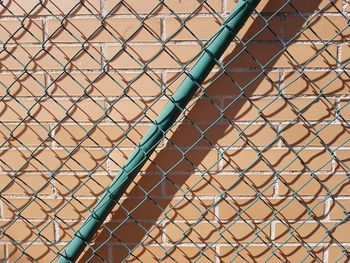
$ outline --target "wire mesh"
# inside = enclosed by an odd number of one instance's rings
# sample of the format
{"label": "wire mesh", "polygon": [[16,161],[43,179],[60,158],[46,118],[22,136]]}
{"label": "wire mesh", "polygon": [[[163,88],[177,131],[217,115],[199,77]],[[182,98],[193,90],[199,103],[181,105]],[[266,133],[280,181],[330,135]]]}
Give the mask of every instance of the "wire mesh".
{"label": "wire mesh", "polygon": [[[156,150],[79,260],[83,262],[162,261],[220,262],[241,261],[293,261],[345,262],[349,260],[349,174],[350,156],[349,117],[349,3],[345,1],[309,0],[262,1],[198,93]],[[55,261],[94,206],[99,198],[186,74],[207,41],[224,21],[235,1],[138,1],[134,0],[116,1],[17,1],[1,1],[0,22],[1,59],[0,98],[1,233],[0,254],[3,261]]]}

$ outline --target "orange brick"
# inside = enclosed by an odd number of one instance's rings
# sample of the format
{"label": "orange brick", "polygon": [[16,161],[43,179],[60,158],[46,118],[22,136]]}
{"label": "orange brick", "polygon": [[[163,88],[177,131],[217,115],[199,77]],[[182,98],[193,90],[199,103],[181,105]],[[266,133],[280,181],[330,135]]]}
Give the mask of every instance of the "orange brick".
{"label": "orange brick", "polygon": [[223,156],[224,166],[224,170],[242,171],[246,169],[250,171],[278,171],[282,170],[287,171],[314,170],[331,170],[331,163],[327,162],[332,158],[331,153],[325,150],[324,151],[318,150],[303,150],[297,155],[289,150],[270,149],[260,155],[253,150],[229,150],[225,152]]}
{"label": "orange brick", "polygon": [[[227,124],[217,124],[208,129],[203,128],[203,131],[199,128],[204,125],[197,125],[200,127],[194,127],[192,124],[184,123],[179,126],[169,131],[168,135],[170,142],[175,144],[178,147],[189,147],[193,145],[197,147],[211,147],[212,145],[225,146],[245,146],[249,144],[257,146],[264,146],[270,144],[276,138],[276,134],[270,126],[266,125],[237,125],[237,128]],[[184,136],[184,134],[191,134],[191,136]]]}
{"label": "orange brick", "polygon": [[213,204],[213,200],[200,200],[196,199],[192,200],[180,199],[166,199],[152,198],[152,200],[146,199],[127,199],[122,202],[122,204],[115,209],[114,214],[112,211],[112,218],[118,218],[118,220],[126,219],[129,217],[133,218],[137,220],[154,220],[161,219],[165,218],[171,220],[199,220],[202,216],[211,221],[214,217],[214,213],[213,208],[209,208]]}
{"label": "orange brick", "polygon": [[[286,3],[273,2],[265,0],[262,0],[258,5],[256,9],[256,11],[261,12],[275,12],[285,4]],[[236,1],[228,1],[226,4],[226,8],[227,12],[231,12],[237,3]]]}
{"label": "orange brick", "polygon": [[335,45],[330,45],[325,49],[323,45],[313,44],[291,44],[285,49],[283,46],[275,44],[257,43],[248,45],[245,49],[240,45],[230,45],[226,51],[225,50],[224,61],[228,64],[227,69],[244,68],[249,68],[256,67],[260,69],[259,64],[269,67],[288,67],[292,68],[301,66],[307,68],[324,68],[335,67],[337,63],[337,51]]}
{"label": "orange brick", "polygon": [[[105,153],[104,151],[94,150],[85,150],[81,149],[71,155],[70,159],[67,161],[65,165],[68,168],[63,168],[63,170],[75,171],[80,170],[86,171],[90,171],[94,169],[101,170],[105,170],[106,168],[105,157]],[[60,152],[55,151],[55,152],[58,156]],[[65,157],[62,158],[66,158],[68,157],[63,154],[60,156],[65,156]],[[48,163],[48,161],[43,161],[43,163]]]}
{"label": "orange brick", "polygon": [[2,238],[3,241],[8,241],[12,239],[18,241],[22,241],[31,242],[29,241],[43,242],[49,240],[54,240],[54,226],[52,222],[40,221],[31,221],[29,222],[20,220],[16,220],[8,221],[1,220],[0,223],[2,230],[3,237]]}
{"label": "orange brick", "polygon": [[91,150],[82,149],[70,154],[63,150],[48,150],[43,150],[37,151],[33,154],[30,150],[2,150],[0,153],[3,163],[0,165],[3,170],[10,170],[33,171],[42,171],[59,169],[61,171],[90,171],[94,169],[101,170],[106,169],[105,158],[105,152],[100,150]]}
{"label": "orange brick", "polygon": [[320,242],[321,240],[324,242],[329,242],[330,239],[326,232],[326,230],[316,223],[306,223],[292,224],[287,226],[281,223],[276,223],[276,229],[275,240],[278,242],[299,243],[300,242]]}
{"label": "orange brick", "polygon": [[285,80],[285,86],[284,93],[287,94],[297,95],[301,94],[306,95],[317,95],[321,93],[328,94],[350,94],[350,86],[349,79],[345,73],[332,71],[322,72],[310,72],[306,71],[301,74],[294,71],[286,73]]}
{"label": "orange brick", "polygon": [[147,14],[151,13],[155,14],[164,13],[194,13],[192,12],[201,13],[212,13],[213,8],[216,12],[220,12],[222,8],[222,5],[220,1],[210,0],[206,1],[203,5],[195,0],[189,0],[181,3],[176,0],[169,0],[163,4],[156,0],[150,0],[143,2],[136,0],[128,0],[121,2],[117,3],[111,0],[106,0],[106,8],[108,12],[111,12],[111,14]]}
{"label": "orange brick", "polygon": [[5,252],[6,254],[6,246],[4,245],[0,245],[0,260],[5,261],[7,258]]}
{"label": "orange brick", "polygon": [[28,114],[29,109],[33,107],[35,104],[39,104],[41,102],[33,101],[27,101],[29,100],[24,101],[9,99],[11,100],[1,100],[0,103],[2,109],[3,109],[1,113],[0,114],[2,121],[23,121],[24,119],[28,120],[29,119]]}
{"label": "orange brick", "polygon": [[[261,74],[260,72],[226,72],[222,74],[218,72],[212,72],[202,85],[205,89],[204,93],[211,97],[220,97],[238,95],[242,93],[246,95],[269,95],[278,93],[277,87],[279,87],[279,73],[275,72],[269,72],[265,74]],[[167,92],[172,95],[180,85],[186,75],[185,73],[169,72],[167,75]]]}
{"label": "orange brick", "polygon": [[198,220],[202,218],[202,217],[208,220],[214,219],[214,209],[212,206],[214,201],[210,200],[192,200],[180,199],[182,200],[173,199],[170,204],[167,205],[166,210],[167,211],[166,215],[168,219],[173,220]]}
{"label": "orange brick", "polygon": [[[285,100],[281,98],[273,99],[266,99],[263,98],[251,100],[241,99],[235,101],[233,99],[227,100],[224,102],[226,106],[223,114],[230,120],[251,121],[261,120],[278,121],[278,120],[285,121],[291,121],[301,116],[308,120],[325,120],[334,119],[335,114],[334,101],[332,100],[320,100],[301,98],[297,98]],[[261,117],[259,117],[264,115],[265,119]]]}
{"label": "orange brick", "polygon": [[110,250],[111,246],[106,245],[100,246],[99,244],[91,243],[84,249],[84,250],[80,255],[77,260],[77,262],[89,262],[87,261],[96,262],[101,262],[112,258],[110,256],[111,254]]}
{"label": "orange brick", "polygon": [[0,64],[0,68],[2,71],[9,70],[18,70],[23,69],[26,65],[32,61],[32,57],[41,50],[38,48],[17,46],[19,47],[15,47],[7,48],[0,54],[0,58],[2,62],[1,66]]}
{"label": "orange brick", "polygon": [[[251,223],[243,223],[237,222],[231,225],[215,225],[202,222],[204,223],[200,223],[192,225],[189,223],[171,223],[165,228],[167,239],[171,242],[201,242],[205,243],[218,242],[249,242],[260,243],[269,239],[270,232],[269,227],[265,227],[265,229],[263,225],[258,226]],[[256,231],[260,231],[257,238],[255,233]]]}
{"label": "orange brick", "polygon": [[71,220],[77,220],[82,221],[86,219],[90,214],[97,203],[98,200],[90,199],[83,199],[79,197],[80,198],[68,199],[58,200],[60,204],[52,205],[55,211],[55,217],[59,218],[62,220],[68,219]]}
{"label": "orange brick", "polygon": [[1,73],[1,81],[0,96],[4,96],[8,94],[14,96],[18,97],[25,96],[41,96],[45,95],[45,78],[44,74],[37,74],[39,73],[31,74],[27,74],[19,75],[13,73],[9,74]]}
{"label": "orange brick", "polygon": [[340,12],[338,11],[343,9],[342,8],[343,4],[341,0],[327,1],[329,0],[311,0],[306,2],[302,0],[294,0],[290,3],[293,5],[288,5],[282,10],[285,12],[296,12],[297,9],[300,12],[310,13],[327,12]]}
{"label": "orange brick", "polygon": [[213,248],[192,246],[177,246],[175,247],[171,246],[147,245],[143,245],[135,248],[130,255],[128,251],[124,246],[119,246],[113,247],[114,260],[120,262],[126,259],[126,260],[131,262],[139,260],[143,262],[148,262],[159,261],[168,263],[176,261],[179,262],[192,262],[198,260],[201,262],[214,262],[215,254],[215,249]]}
{"label": "orange brick", "polygon": [[[184,148],[193,146],[198,147],[203,147],[210,148],[212,144],[216,144],[215,137],[215,133],[212,137],[215,139],[211,139],[208,132],[204,132],[205,129],[202,130],[200,127],[197,127],[188,123],[182,123],[179,125],[174,125],[172,129],[168,131],[166,137],[168,140],[168,145],[176,145],[177,147]],[[190,134],[192,136],[185,136]]]}
{"label": "orange brick", "polygon": [[[272,12],[274,13],[279,9],[286,3],[282,2],[273,2],[265,0],[262,0],[258,5],[256,9],[256,11],[261,12]],[[237,1],[228,1],[226,4],[226,9],[229,14],[237,4]]]}
{"label": "orange brick", "polygon": [[153,122],[157,118],[161,111],[164,107],[168,101],[162,100],[158,100],[156,101],[152,99],[151,100],[143,99],[134,99],[132,102],[129,98],[128,100],[122,100],[112,101],[109,107],[109,111],[108,116],[111,120],[118,122],[123,122],[123,123],[140,121],[147,122]]}
{"label": "orange brick", "polygon": [[[305,223],[291,224],[287,227],[280,223],[276,223],[276,241],[279,242],[297,243],[302,242],[330,242],[331,236],[339,242],[349,242],[349,237],[347,234],[350,228],[349,222],[344,222],[346,223],[341,224],[334,228],[335,224],[325,223],[324,222],[324,226],[328,229],[326,229],[317,223]],[[290,233],[291,229],[295,231],[294,234]],[[325,232],[328,230],[330,233]]]}
{"label": "orange brick", "polygon": [[70,121],[74,120],[75,122],[82,121],[89,121],[91,122],[99,120],[105,116],[105,112],[103,107],[104,101],[97,99],[89,99],[77,101],[57,100],[46,99],[46,100],[37,101],[33,100],[18,101],[14,100],[6,100],[0,101],[0,105],[4,107],[4,110],[0,114],[1,119],[4,121],[20,121],[25,120],[27,121],[35,119],[37,121],[63,121],[61,120]]}
{"label": "orange brick", "polygon": [[[43,116],[41,117],[40,110],[35,118],[47,120],[57,119],[54,117],[54,113],[59,112],[65,112],[64,115],[68,117],[63,120],[77,122],[81,121],[90,122],[101,121],[101,119],[105,117],[104,102],[103,100],[95,99],[85,99],[78,101],[58,101],[57,99],[57,104],[54,106],[50,106],[54,109],[51,109],[48,105],[48,110],[49,116],[46,116],[45,112],[42,112]],[[60,111],[53,107],[60,107]]]}
{"label": "orange brick", "polygon": [[[9,198],[3,201],[3,216],[8,219],[13,218],[19,217],[21,216],[27,219],[44,219],[48,220],[52,218],[52,216],[55,211],[54,210],[59,202],[59,200],[39,199],[37,198],[33,200],[31,199],[19,199]],[[54,201],[57,204],[53,204]]]}
{"label": "orange brick", "polygon": [[276,136],[276,132],[268,125],[238,125],[239,129],[233,128],[232,126],[222,125],[216,125],[209,129],[205,137],[221,146],[247,146],[248,143],[255,146],[265,146],[273,142]]}
{"label": "orange brick", "polygon": [[350,68],[350,63],[349,65],[350,58],[350,54],[349,56],[350,50],[350,46],[348,45],[343,45],[341,49],[341,62],[346,68]]}
{"label": "orange brick", "polygon": [[[74,235],[75,232],[79,230],[80,227],[83,222],[77,222],[71,223],[73,222],[67,222],[63,221],[58,223],[59,241],[63,242],[67,242],[71,240]],[[101,233],[101,227],[96,234],[96,235]]]}
{"label": "orange brick", "polygon": [[[101,175],[97,175],[93,174],[88,177],[87,176],[67,175],[60,175],[60,174],[55,177],[56,184],[55,184],[57,192],[62,196],[66,197],[72,195],[79,197],[85,196],[83,197],[101,196],[105,191],[112,181],[113,178],[111,176]],[[125,192],[126,195],[133,198],[138,197],[144,197],[146,191],[150,197],[161,195],[161,187],[156,184],[161,181],[161,177],[156,175],[149,174],[146,176],[140,172],[135,178],[128,188]]]}
{"label": "orange brick", "polygon": [[273,184],[274,180],[273,176],[267,175],[245,175],[241,177],[237,175],[216,175],[214,176],[206,174],[204,175],[171,175],[167,176],[166,187],[166,194],[170,196],[184,196],[182,195],[193,196],[209,195],[216,196],[220,195],[225,191],[228,195],[237,196],[254,196],[259,193],[265,196],[273,195],[273,187],[266,187]]}
{"label": "orange brick", "polygon": [[280,67],[297,67],[301,65],[308,68],[318,67],[322,67],[327,68],[336,66],[336,59],[337,61],[336,52],[336,47],[331,45],[326,48],[322,45],[312,44],[308,45],[304,45],[292,44],[286,50],[285,54],[290,53],[287,55],[281,56],[275,60],[275,65],[273,66]]}
{"label": "orange brick", "polygon": [[337,150],[336,155],[337,155],[337,159],[336,160],[337,164],[336,169],[342,171],[348,171],[350,164],[350,151],[348,150]]}
{"label": "orange brick", "polygon": [[167,44],[164,49],[159,45],[139,45],[127,46],[123,49],[117,46],[106,46],[106,58],[108,61],[111,69],[138,69],[142,68],[146,65],[153,69],[165,68],[166,69],[182,69],[185,65],[189,64],[189,66],[193,65],[193,60],[195,57],[201,50],[200,45],[183,45]]}
{"label": "orange brick", "polygon": [[349,261],[350,256],[349,252],[350,248],[346,246],[343,247],[339,246],[330,246],[329,250],[329,254],[328,259],[329,257],[329,262],[337,262],[344,263]]}
{"label": "orange brick", "polygon": [[61,175],[59,174],[55,176],[55,182],[56,180],[55,186],[58,194],[64,197],[71,195],[78,196],[76,197],[87,196],[94,197],[102,195],[110,184],[112,180],[111,176],[101,175],[97,175],[93,174],[89,176],[67,175]]}
{"label": "orange brick", "polygon": [[19,20],[1,21],[0,30],[0,41],[5,43],[41,43],[43,40],[44,33],[42,21],[38,20],[29,19],[21,21]]}
{"label": "orange brick", "polygon": [[[110,169],[114,171],[119,171],[127,161],[130,156],[131,156],[132,152],[132,150],[123,150],[116,148],[108,155],[110,163],[109,165]],[[143,172],[145,169],[145,164],[142,169]],[[145,157],[143,160],[144,160],[147,158]]]}
{"label": "orange brick", "polygon": [[1,70],[22,70],[25,66],[29,70],[46,70],[50,69],[54,70],[58,70],[64,67],[67,69],[101,69],[101,51],[99,47],[87,46],[84,50],[79,47],[71,46],[62,47],[54,46],[46,47],[44,51],[41,47],[28,47],[14,46],[16,47],[7,48],[6,51],[1,54],[0,58],[2,62],[1,66]]}
{"label": "orange brick", "polygon": [[[63,125],[59,126],[55,132],[55,140],[59,145],[64,146],[76,146],[80,143],[82,146],[97,147],[103,147],[101,146],[110,147],[116,146],[119,147],[127,147],[134,148],[141,140],[150,127],[147,125],[138,125],[135,127],[130,127],[123,125],[118,126],[116,125],[110,125],[100,124],[95,127],[92,125],[83,125],[79,126],[75,125]],[[129,131],[127,130],[132,129]]]}
{"label": "orange brick", "polygon": [[23,152],[18,151],[14,151],[4,150],[0,152],[0,156],[2,157],[2,161],[1,168],[6,171],[17,170],[26,165],[27,162],[26,159],[31,156],[26,151],[24,155]]}
{"label": "orange brick", "polygon": [[[174,41],[192,40],[194,41],[198,39],[203,40],[208,40],[217,32],[219,28],[224,22],[219,18],[213,17],[193,17],[186,20],[182,21],[178,18],[171,18],[166,19],[166,37]],[[203,30],[203,25],[206,25],[206,30]]]}
{"label": "orange brick", "polygon": [[281,133],[281,137],[286,141],[288,145],[295,146],[302,146],[306,145],[313,146],[321,146],[325,144],[329,146],[338,146],[342,145],[345,146],[349,146],[350,144],[348,140],[350,132],[350,129],[344,126],[340,125],[314,125],[313,127],[309,127],[306,125],[298,124],[294,124],[287,127],[284,127]]}
{"label": "orange brick", "polygon": [[[162,230],[161,232],[160,226],[150,223],[130,222],[132,223],[125,222],[123,223],[113,222],[112,221],[105,224],[107,229],[103,229],[100,234],[95,236],[96,243],[103,242],[110,238],[110,243],[141,243],[139,242],[149,243],[154,242],[152,243],[160,242]],[[112,238],[110,234],[110,230],[114,231]]]}
{"label": "orange brick", "polygon": [[237,36],[239,39],[247,41],[248,40],[253,39],[257,41],[262,40],[278,40],[282,38],[281,33],[281,21],[279,16],[269,17],[269,19],[260,17],[260,16],[254,17],[256,16],[250,16],[241,29],[237,34]]}
{"label": "orange brick", "polygon": [[[58,194],[65,197],[66,196],[72,195],[80,197],[81,196],[98,196],[102,195],[110,184],[113,178],[109,176],[103,175],[80,176],[76,175],[60,175],[55,176],[56,185],[55,184]],[[126,194],[131,197],[137,197],[144,196],[145,192],[149,192],[150,196],[160,196],[160,187],[155,187],[160,180],[160,176],[154,175],[149,175],[145,176],[141,174],[138,174],[131,184],[129,188],[126,190]]]}
{"label": "orange brick", "polygon": [[151,72],[146,73],[106,73],[102,74],[88,73],[75,73],[65,74],[61,76],[57,74],[50,74],[53,83],[51,88],[52,90],[52,94],[56,96],[82,96],[85,92],[92,96],[122,96],[124,93],[130,96],[138,96],[142,97],[147,96],[159,96],[161,93],[161,80],[159,75]]}
{"label": "orange brick", "polygon": [[[347,21],[344,17],[340,16],[317,16],[310,20],[300,16],[287,16],[286,21],[285,36],[287,40],[292,39],[296,36],[295,40],[316,41],[322,39],[323,41],[334,40],[343,40],[348,33],[347,25]],[[301,35],[295,33],[300,32],[302,30]]]}
{"label": "orange brick", "polygon": [[350,210],[350,200],[348,199],[334,199],[332,202],[330,210],[330,216],[332,219],[336,219],[341,220],[345,218]]}
{"label": "orange brick", "polygon": [[[213,150],[194,150],[190,151],[185,154],[178,150],[165,149],[158,152],[157,149],[150,158],[154,163],[147,162],[142,169],[142,171],[148,170],[146,172],[157,173],[161,173],[169,171],[176,172],[180,172],[197,171],[216,170],[217,152]],[[121,166],[123,166],[126,161],[127,157],[131,155],[131,151],[127,151],[116,149],[109,155],[111,162],[110,168],[113,170],[119,170]]]}
{"label": "orange brick", "polygon": [[133,197],[140,197],[144,198],[146,194],[151,197],[158,197],[162,195],[161,190],[162,184],[158,184],[163,180],[162,176],[148,173],[146,174],[142,173],[137,174],[136,176],[130,185],[126,190],[125,192],[126,196]]}
{"label": "orange brick", "polygon": [[231,223],[220,225],[220,229],[222,234],[223,242],[232,242],[243,243],[247,242],[252,243],[260,243],[269,242],[271,233],[270,226],[263,224],[258,224],[251,222],[237,222],[233,224]]}
{"label": "orange brick", "polygon": [[[78,231],[82,223],[83,222],[73,222],[75,223],[67,222],[63,221],[58,223],[59,241],[62,242],[67,242],[71,240],[74,235],[75,232]],[[101,227],[96,234],[97,235],[101,233]]]}
{"label": "orange brick", "polygon": [[101,51],[99,47],[88,46],[83,49],[76,47],[57,47],[47,48],[46,50],[51,56],[49,57],[47,53],[41,52],[42,57],[39,57],[39,59],[35,59],[33,67],[37,66],[41,68],[48,69],[62,69],[62,64],[68,69],[101,69]]}
{"label": "orange brick", "polygon": [[100,12],[100,4],[99,0],[89,0],[82,3],[78,0],[65,2],[63,3],[58,0],[50,0],[44,3],[37,2],[36,0],[32,0],[20,1],[11,1],[4,4],[5,7],[3,13],[5,15],[17,15],[21,16],[32,15],[67,15],[69,11],[69,15],[92,14],[96,14]]}
{"label": "orange brick", "polygon": [[4,211],[3,209],[4,218],[14,218],[17,214],[27,219],[44,219],[49,220],[55,217],[62,219],[77,220],[82,220],[86,219],[96,204],[98,200],[88,199],[54,199],[12,199],[8,198],[4,204]]}
{"label": "orange brick", "polygon": [[299,174],[297,175],[282,175],[279,184],[279,195],[293,195],[293,191],[297,192],[299,196],[300,195],[315,195],[324,196],[328,194],[327,187],[333,196],[344,195],[348,195],[350,187],[349,186],[349,178],[345,175],[338,174],[322,175],[317,175],[315,179],[311,175],[303,174]]}
{"label": "orange brick", "polygon": [[[246,261],[254,262],[264,262],[268,261],[275,262],[280,262],[281,260],[285,260],[288,262],[299,262],[303,261],[308,262],[312,262],[316,259],[322,261],[324,249],[321,247],[317,247],[309,251],[303,246],[290,246],[284,245],[277,248],[270,248],[266,246],[258,246],[251,245],[243,247],[237,247],[239,248],[224,246],[220,247],[220,260],[223,262],[248,262]],[[274,249],[274,252],[271,250]]]}
{"label": "orange brick", "polygon": [[25,249],[24,254],[22,249],[18,247],[20,246],[8,245],[8,258],[7,258],[9,262],[35,262],[33,261],[42,262],[49,262],[55,259],[59,259],[57,257],[58,250],[62,248],[62,246],[60,245],[50,246],[52,245],[46,245],[32,244],[28,246],[27,245],[23,246]]}
{"label": "orange brick", "polygon": [[1,190],[1,194],[18,195],[31,195],[36,194],[40,195],[46,194],[46,195],[51,193],[50,181],[48,175],[40,174],[24,174],[18,173],[15,177],[11,175],[2,175],[0,176],[2,184]]}
{"label": "orange brick", "polygon": [[186,118],[187,118],[193,122],[212,123],[218,120],[222,115],[222,111],[221,107],[220,102],[219,100],[214,100],[200,99],[191,103],[190,101],[188,108],[187,106],[188,113],[187,111]]}
{"label": "orange brick", "polygon": [[166,237],[169,242],[182,242],[199,243],[197,242],[206,243],[217,242],[220,238],[218,228],[218,226],[216,225],[204,222],[201,222],[197,224],[185,223],[178,223],[170,222],[165,229]]}
{"label": "orange brick", "polygon": [[63,21],[55,19],[48,20],[48,35],[52,35],[51,40],[56,43],[77,43],[75,42],[81,43],[87,40],[89,42],[109,42],[118,43],[128,41],[136,42],[143,41],[141,42],[157,41],[160,37],[160,18],[153,18],[142,21],[135,18],[108,18],[102,22],[98,19],[68,19]]}
{"label": "orange brick", "polygon": [[134,219],[139,220],[156,220],[159,218],[163,218],[163,210],[166,205],[168,200],[155,199],[131,199],[127,198],[127,199],[121,201],[113,210],[110,217],[120,220]]}
{"label": "orange brick", "polygon": [[[227,72],[219,78],[227,79],[224,86],[226,86],[227,92],[225,95],[231,95],[237,93],[238,94],[243,93],[247,95],[262,95],[275,94],[278,92],[279,82],[279,74],[276,72],[268,72],[264,74],[260,75],[262,73],[250,72]],[[209,93],[214,95],[216,91],[212,87],[209,91]],[[232,80],[235,80],[236,85],[233,85]],[[236,91],[231,92],[234,88]]]}
{"label": "orange brick", "polygon": [[312,212],[316,214],[317,217],[322,217],[324,214],[324,204],[317,200],[304,200],[302,203],[294,199],[268,199],[264,200],[256,198],[258,199],[248,199],[226,200],[221,201],[218,207],[219,211],[219,218],[225,220],[235,220],[241,218],[247,220],[269,220],[274,218],[276,212],[276,218],[294,220],[308,218],[308,210],[312,210]]}
{"label": "orange brick", "polygon": [[168,171],[174,167],[173,172],[204,171],[208,170],[213,171],[217,170],[216,161],[217,163],[217,152],[214,150],[206,150],[196,149],[186,152],[182,152],[178,150],[168,150],[166,149],[152,155],[156,157],[151,158],[158,167],[157,168],[153,168],[151,164],[150,169],[154,169],[158,172],[159,168],[164,171]]}
{"label": "orange brick", "polygon": [[350,101],[344,100],[346,101],[342,101],[341,100],[339,113],[342,118],[339,119],[344,120],[349,120],[350,118]]}
{"label": "orange brick", "polygon": [[50,129],[48,125],[27,124],[23,123],[20,125],[0,125],[0,146],[6,141],[6,145],[19,145],[32,146],[47,145],[50,143],[49,134]]}

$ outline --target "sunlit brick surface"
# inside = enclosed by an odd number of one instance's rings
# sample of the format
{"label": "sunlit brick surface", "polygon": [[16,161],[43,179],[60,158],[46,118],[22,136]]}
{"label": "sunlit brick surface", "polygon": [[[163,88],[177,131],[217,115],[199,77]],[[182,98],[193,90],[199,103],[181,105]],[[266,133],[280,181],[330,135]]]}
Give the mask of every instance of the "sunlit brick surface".
{"label": "sunlit brick surface", "polygon": [[[350,89],[349,0],[262,0],[182,114],[160,143],[80,257],[79,262],[314,262],[348,262],[350,242],[350,189],[349,178],[350,156]],[[73,1],[3,0],[0,6],[0,262],[54,262],[92,210],[97,202],[193,65],[206,42],[220,27],[237,1],[227,0],[97,0]]]}

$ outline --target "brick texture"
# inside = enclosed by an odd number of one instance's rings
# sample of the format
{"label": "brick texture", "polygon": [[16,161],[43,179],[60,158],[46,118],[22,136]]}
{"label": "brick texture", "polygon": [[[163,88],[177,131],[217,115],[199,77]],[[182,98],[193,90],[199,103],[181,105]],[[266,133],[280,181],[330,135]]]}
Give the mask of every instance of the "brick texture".
{"label": "brick texture", "polygon": [[[86,40],[89,42],[107,42],[124,41],[126,40],[134,42],[146,42],[155,41],[160,38],[160,19],[149,19],[144,24],[140,21],[130,18],[120,18],[118,19],[108,19],[102,22],[97,19],[70,19],[63,23],[58,19],[48,21],[48,34],[53,37],[51,39],[57,43],[72,43],[76,42],[79,43]],[[89,27],[85,26],[89,23]]]}
{"label": "brick texture", "polygon": [[96,14],[100,13],[100,2],[97,0],[89,0],[84,3],[84,5],[78,4],[77,5],[78,1],[71,1],[66,3],[62,3],[56,0],[50,0],[44,5],[33,0],[25,1],[15,0],[17,1],[4,1],[5,9],[2,14],[7,16],[12,15],[24,16],[29,14],[32,15],[65,15],[69,12],[71,14],[77,15],[88,14]]}
{"label": "brick texture", "polygon": [[[156,96],[161,94],[161,77],[159,74],[151,73],[124,73],[104,73],[100,74],[96,73],[73,73],[69,75],[56,74],[54,73],[50,74],[50,79],[52,84],[51,91],[55,96],[69,97],[78,96],[82,96],[85,92],[92,96],[103,96],[107,97],[120,96],[126,91],[129,96],[138,96],[142,97],[147,96]],[[13,88],[14,92],[15,88]]]}
{"label": "brick texture", "polygon": [[313,249],[308,252],[305,248],[298,246],[280,246],[277,248],[275,253],[272,253],[270,248],[266,246],[250,246],[245,248],[241,247],[234,248],[226,246],[222,246],[220,249],[220,257],[224,262],[228,262],[233,260],[236,262],[256,261],[258,262],[262,261],[266,258],[270,258],[272,261],[276,261],[287,260],[293,262],[303,260],[312,261],[316,259],[321,261],[323,258],[324,249],[322,247],[318,247]]}
{"label": "brick texture", "polygon": [[0,40],[1,42],[14,43],[39,43],[43,41],[44,32],[43,27],[42,21],[38,20],[31,20],[29,21],[25,21],[22,25],[20,21],[2,21],[0,28],[0,36],[1,34]]}
{"label": "brick texture", "polygon": [[222,8],[222,5],[220,1],[210,0],[203,5],[194,0],[190,0],[180,4],[175,0],[170,0],[166,2],[166,6],[160,5],[158,1],[154,0],[149,1],[146,3],[140,3],[136,0],[129,0],[125,1],[121,4],[116,5],[112,0],[107,0],[106,3],[107,11],[116,14],[147,14],[152,11],[156,13],[165,13],[169,14],[173,12],[186,14],[191,13],[196,11],[202,13],[211,13],[213,8],[216,12],[220,12]]}
{"label": "brick texture", "polygon": [[286,73],[285,78],[285,83],[286,87],[284,92],[289,95],[297,95],[299,94],[312,95],[320,93],[321,91],[325,94],[341,94],[348,95],[350,90],[349,87],[349,80],[345,74],[341,72],[325,71],[315,71],[305,72],[302,74],[293,71]]}
{"label": "brick texture", "polygon": [[[185,110],[161,140],[106,219],[80,257],[78,262],[349,262],[350,168],[350,89],[349,0],[290,0],[276,1],[262,0],[192,98]],[[82,1],[36,0],[2,0],[0,7],[0,262],[54,262],[98,202],[184,79],[191,76],[190,70],[209,39],[216,33],[238,1],[226,0],[86,0]]]}
{"label": "brick texture", "polygon": [[37,97],[45,95],[45,78],[44,74],[17,74],[11,73],[9,74],[2,74],[1,83],[1,87],[0,92],[1,96],[11,95],[19,97],[23,97],[30,96]]}

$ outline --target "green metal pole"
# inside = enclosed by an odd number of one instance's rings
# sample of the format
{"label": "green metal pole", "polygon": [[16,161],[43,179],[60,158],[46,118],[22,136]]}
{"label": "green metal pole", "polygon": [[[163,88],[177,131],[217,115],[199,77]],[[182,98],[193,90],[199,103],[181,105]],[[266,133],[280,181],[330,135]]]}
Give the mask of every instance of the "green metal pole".
{"label": "green metal pole", "polygon": [[111,184],[102,198],[95,207],[89,216],[74,236],[65,249],[58,262],[75,262],[79,256],[111,211],[153,151],[173,124],[197,90],[206,78],[238,32],[244,24],[259,2],[261,0],[239,0],[230,14],[228,18],[203,51],[199,59],[190,71],[185,79],[173,95],[170,100],[156,120],[154,125],[150,129],[135,149],[131,156]]}

